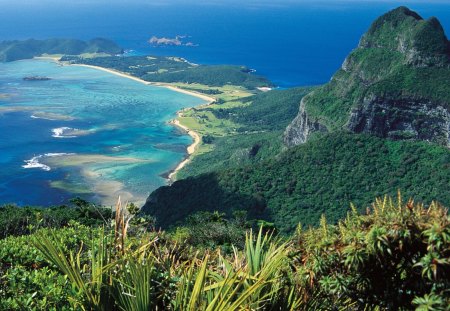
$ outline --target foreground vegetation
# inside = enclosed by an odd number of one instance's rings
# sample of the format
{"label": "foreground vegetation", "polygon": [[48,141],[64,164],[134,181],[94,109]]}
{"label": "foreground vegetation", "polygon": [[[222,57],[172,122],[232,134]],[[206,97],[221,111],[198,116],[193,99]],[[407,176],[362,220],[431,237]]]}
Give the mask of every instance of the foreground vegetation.
{"label": "foreground vegetation", "polygon": [[[241,244],[229,249],[213,249],[191,245],[189,235],[200,235],[181,228],[172,232],[154,232],[119,204],[113,222],[102,227],[89,227],[72,222],[62,229],[40,229],[27,236],[9,237],[0,241],[0,310],[251,310],[410,310],[446,310],[450,302],[450,222],[446,209],[434,203],[427,208],[410,200],[404,203],[399,194],[397,201],[387,197],[377,199],[363,215],[354,208],[336,225],[328,224],[323,216],[318,228],[305,228],[299,225],[292,236],[281,238],[261,227],[257,232],[242,233]],[[209,233],[214,234],[226,221],[217,213],[211,215]],[[229,226],[228,230],[236,230],[236,226]]]}
{"label": "foreground vegetation", "polygon": [[9,236],[16,236],[29,234],[41,228],[59,228],[66,227],[70,222],[74,221],[82,225],[91,226],[100,226],[104,224],[105,219],[110,219],[112,214],[111,209],[95,205],[79,198],[70,199],[70,206],[65,205],[50,207],[33,207],[27,206],[21,207],[11,204],[0,206],[0,238],[5,238]]}

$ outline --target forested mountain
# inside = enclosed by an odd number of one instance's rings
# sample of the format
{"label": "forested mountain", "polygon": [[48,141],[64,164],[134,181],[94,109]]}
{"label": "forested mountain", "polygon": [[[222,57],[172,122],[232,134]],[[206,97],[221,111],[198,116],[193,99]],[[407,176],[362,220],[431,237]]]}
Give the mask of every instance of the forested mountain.
{"label": "forested mountain", "polygon": [[300,112],[287,129],[285,135],[285,142],[291,146],[304,143],[313,132],[330,132],[343,129],[358,133],[370,133],[382,137],[397,139],[416,139],[430,141],[446,146],[450,146],[450,44],[439,21],[434,17],[427,20],[422,19],[418,14],[404,7],[399,7],[378,18],[362,37],[358,46],[345,60],[340,70],[332,77],[331,81],[304,98],[300,105]]}
{"label": "forested mountain", "polygon": [[23,59],[28,59],[45,54],[53,54],[76,55],[87,53],[104,53],[113,55],[123,53],[123,49],[114,42],[110,40],[101,38],[97,38],[87,41],[72,39],[54,39],[40,40],[30,39],[22,41],[17,40],[0,42],[0,62],[5,62]]}
{"label": "forested mountain", "polygon": [[[395,193],[399,188],[406,195],[425,202],[437,200],[446,205],[450,203],[448,188],[450,184],[450,153],[448,148],[450,127],[449,98],[450,74],[448,41],[437,19],[424,20],[417,14],[401,6],[377,19],[361,40],[358,48],[351,53],[329,83],[312,91],[301,100],[300,112],[285,130],[284,141],[290,149],[282,151],[281,135],[276,127],[268,128],[261,122],[262,133],[256,134],[251,132],[229,138],[227,148],[216,147],[210,154],[202,154],[180,174],[184,179],[157,190],[151,194],[143,210],[156,217],[158,226],[166,227],[182,222],[189,214],[199,211],[220,211],[230,215],[237,210],[246,210],[250,218],[273,222],[277,228],[285,232],[291,232],[299,222],[316,225],[322,213],[334,222],[343,217],[352,202],[364,209],[373,196]],[[238,124],[246,122],[249,116],[258,115],[258,120],[281,121],[291,114],[292,101],[287,97],[269,110],[265,101],[259,100],[238,110],[228,109],[216,113],[219,117],[231,119]],[[258,157],[258,151],[263,149],[265,157],[257,161],[237,161],[232,150],[247,150],[247,158]],[[256,131],[258,123],[253,122],[253,126],[243,127]],[[284,117],[273,115],[284,110]],[[283,90],[274,96],[283,97]],[[226,161],[224,155],[232,160]]]}

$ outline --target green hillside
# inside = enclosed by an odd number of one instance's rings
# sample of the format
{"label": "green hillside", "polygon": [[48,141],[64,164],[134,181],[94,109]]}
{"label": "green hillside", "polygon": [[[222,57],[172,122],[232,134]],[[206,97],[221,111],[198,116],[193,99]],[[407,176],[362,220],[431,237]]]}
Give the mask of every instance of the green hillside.
{"label": "green hillside", "polygon": [[276,157],[251,165],[245,165],[226,169],[177,181],[170,186],[162,187],[152,193],[142,211],[156,216],[157,224],[165,228],[182,223],[189,214],[198,211],[218,211],[230,214],[237,210],[247,210],[250,218],[262,219],[274,223],[276,227],[285,232],[292,232],[298,223],[316,225],[321,215],[325,214],[330,221],[335,222],[345,216],[347,210],[342,206],[349,206],[352,202],[363,209],[370,203],[372,197],[395,193],[401,188],[405,196],[414,196],[418,200],[428,203],[435,200],[448,205],[450,201],[450,194],[447,189],[450,184],[450,151],[445,148],[421,142],[391,141],[367,135],[335,133],[290,149]]}
{"label": "green hillside", "polygon": [[[291,232],[298,222],[311,225],[317,224],[322,213],[335,223],[347,213],[342,208],[352,202],[364,209],[374,195],[393,194],[400,188],[407,195],[425,202],[436,200],[448,205],[450,198],[447,190],[450,184],[450,151],[446,147],[449,142],[449,95],[450,75],[448,41],[437,19],[424,20],[417,14],[402,6],[378,18],[361,40],[357,49],[352,52],[330,82],[306,95],[305,89],[273,91],[248,98],[250,105],[236,108],[211,109],[216,117],[232,121],[240,135],[212,138],[213,150],[197,156],[177,176],[183,179],[153,192],[144,207],[144,211],[156,217],[157,224],[165,228],[181,223],[192,213],[199,211],[218,211],[230,215],[237,210],[246,210],[250,219],[263,219],[272,223],[283,232]],[[293,119],[283,137],[288,146],[300,144],[295,136],[302,135],[308,138],[307,143],[286,150],[280,142],[280,132]],[[314,133],[319,128],[316,122],[326,127],[329,133]],[[295,106],[301,101],[304,108],[296,115]]]}
{"label": "green hillside", "polygon": [[283,131],[297,112],[299,101],[313,88],[305,87],[301,87],[284,90],[274,90],[247,97],[242,100],[243,105],[237,107],[220,105],[204,108],[200,112],[211,112],[221,122],[230,121],[237,127],[231,135],[219,136],[209,135],[204,138],[208,143],[210,151],[195,155],[192,159],[177,175],[177,179],[240,165],[247,165],[271,158],[280,153],[284,147],[282,141]]}
{"label": "green hillside", "polygon": [[5,62],[23,59],[28,59],[45,54],[58,54],[77,55],[85,53],[104,53],[113,55],[123,53],[122,48],[112,41],[101,38],[97,38],[87,41],[72,39],[54,39],[40,40],[30,39],[22,41],[6,41],[0,42],[0,62]]}

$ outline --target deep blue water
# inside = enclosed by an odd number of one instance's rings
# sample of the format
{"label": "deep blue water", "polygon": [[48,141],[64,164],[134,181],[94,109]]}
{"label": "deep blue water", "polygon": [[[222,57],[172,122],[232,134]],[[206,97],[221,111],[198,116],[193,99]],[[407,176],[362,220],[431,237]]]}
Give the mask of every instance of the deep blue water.
{"label": "deep blue water", "polygon": [[[325,83],[339,67],[345,57],[357,44],[361,35],[365,32],[376,17],[402,4],[414,9],[425,18],[437,16],[448,33],[450,33],[450,1],[435,2],[431,1],[336,1],[295,1],[291,0],[265,1],[221,1],[179,1],[173,5],[174,0],[154,1],[86,1],[84,5],[70,5],[71,1],[55,1],[51,7],[43,1],[32,2],[3,5],[0,11],[0,39],[22,39],[26,38],[71,37],[86,39],[98,36],[107,37],[118,41],[123,47],[150,54],[183,56],[193,62],[211,64],[233,64],[246,65],[267,76],[278,85],[284,87]],[[153,48],[145,42],[153,35],[171,37],[178,35],[189,35],[191,41],[199,45],[198,47],[165,47]]]}

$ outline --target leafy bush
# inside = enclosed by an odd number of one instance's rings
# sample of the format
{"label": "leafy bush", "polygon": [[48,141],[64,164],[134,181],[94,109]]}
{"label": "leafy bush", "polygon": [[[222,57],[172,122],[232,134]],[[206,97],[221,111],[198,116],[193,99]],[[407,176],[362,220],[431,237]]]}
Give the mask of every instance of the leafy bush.
{"label": "leafy bush", "polygon": [[446,209],[433,202],[427,209],[411,200],[404,204],[400,196],[396,203],[388,197],[376,200],[368,210],[366,215],[359,215],[354,207],[347,217],[335,226],[328,225],[323,217],[320,228],[308,230],[297,235],[297,246],[301,254],[298,261],[300,265],[298,272],[303,280],[301,284],[311,292],[320,292],[321,298],[328,305],[341,306],[343,301],[354,305],[355,309],[378,308],[385,310],[401,310],[412,309],[414,305],[420,310],[445,310],[450,302],[450,293],[448,289],[450,285],[450,221]]}
{"label": "leafy bush", "polygon": [[105,220],[110,218],[112,214],[111,209],[93,205],[83,200],[77,198],[72,200],[76,206],[71,207],[65,206],[47,207],[49,208],[39,207],[20,207],[13,205],[6,205],[0,206],[0,239],[12,235],[18,235],[29,234],[39,228],[51,227],[56,228],[67,226],[72,219],[82,224],[89,226],[96,226],[104,224]]}
{"label": "leafy bush", "polygon": [[[10,237],[0,240],[0,310],[74,310],[71,306],[71,300],[80,299],[67,278],[56,270],[53,265],[49,264],[31,242],[35,237],[35,233],[30,236]],[[82,245],[98,235],[96,230],[72,222],[67,228],[57,229],[57,236],[56,242],[60,244],[63,252],[70,250],[77,252],[84,249]],[[47,236],[56,229],[39,229],[36,234]],[[82,265],[87,263],[87,254],[83,253],[79,260]]]}
{"label": "leafy bush", "polygon": [[[26,237],[11,237],[3,241],[0,249],[12,254],[20,246],[31,251],[21,253],[9,264],[1,258],[0,283],[0,308],[11,310],[35,309],[40,310],[192,310],[344,310],[446,310],[450,302],[450,219],[446,209],[434,202],[427,208],[410,200],[404,203],[400,197],[395,201],[388,197],[378,199],[361,215],[355,207],[336,225],[329,224],[323,216],[317,228],[303,229],[300,224],[292,236],[282,239],[269,232],[265,233],[262,227],[257,234],[250,231],[242,235],[243,244],[228,253],[217,250],[193,249],[181,239],[174,240],[164,232],[152,232],[141,235],[127,235],[129,215],[122,211],[116,212],[115,229],[94,229],[78,225],[60,229],[42,229],[29,237],[33,243],[27,243]],[[210,224],[216,223],[218,231],[223,223],[223,214],[203,214]],[[202,215],[198,214],[192,225],[198,225]],[[26,263],[37,255],[39,259],[35,264]],[[178,237],[185,236],[180,228]]]}

